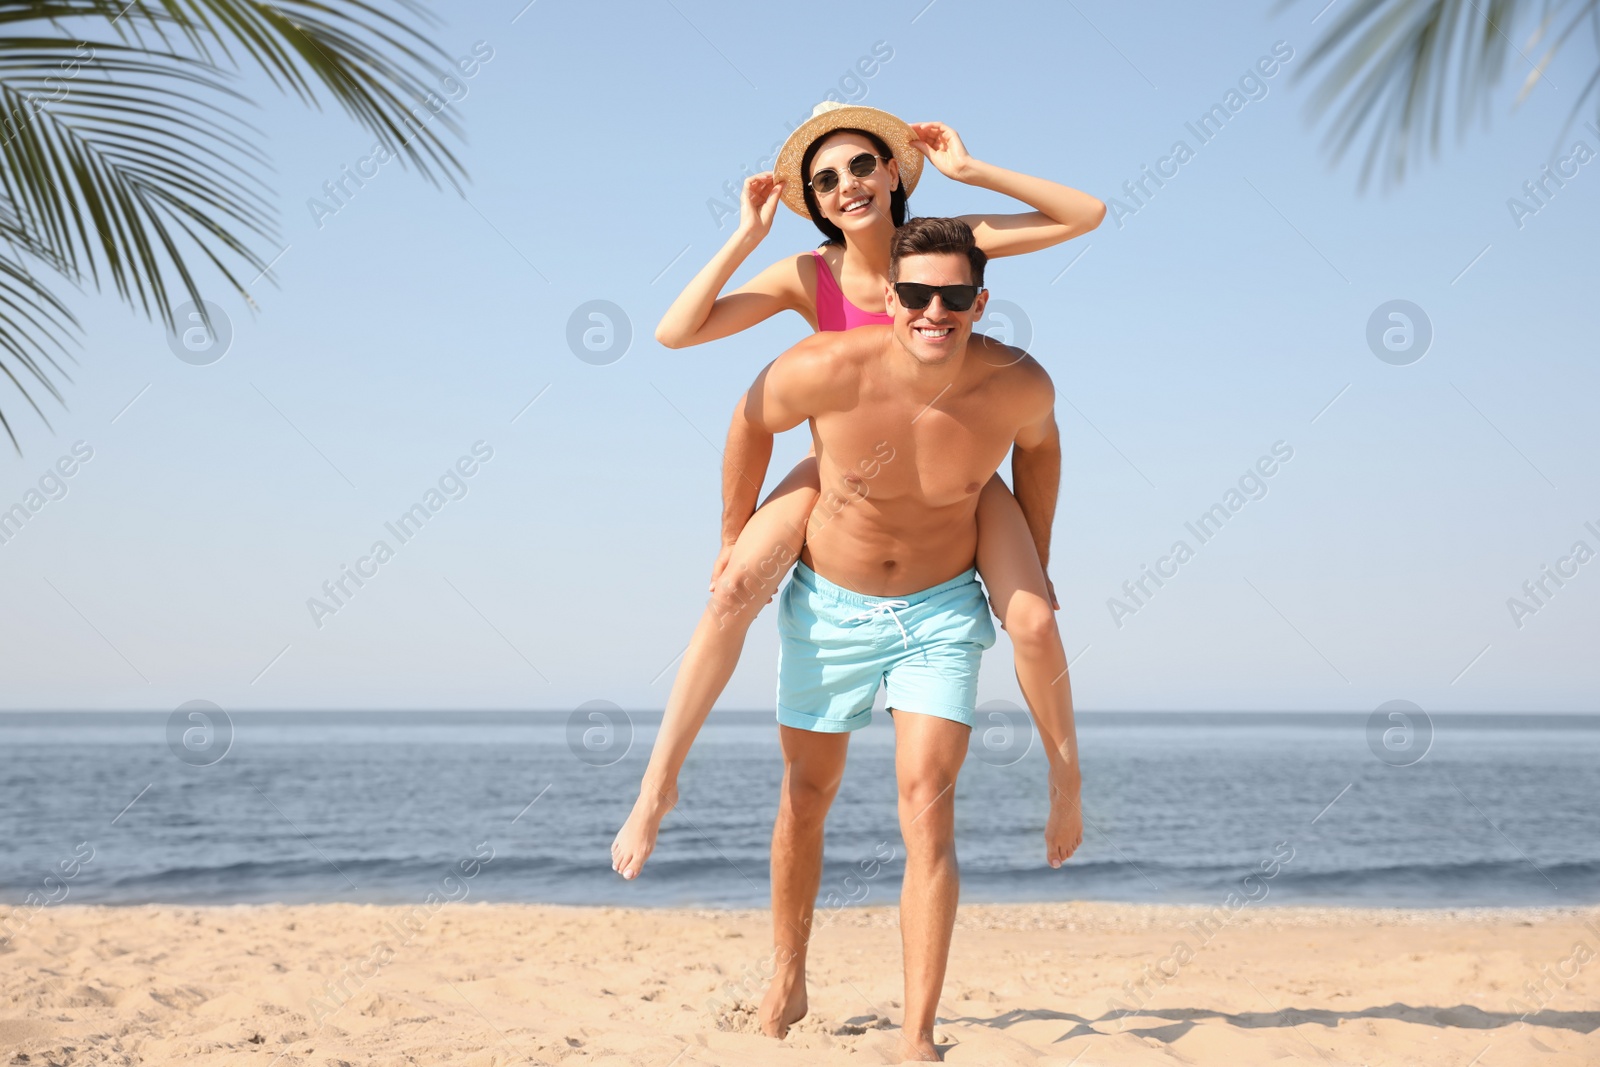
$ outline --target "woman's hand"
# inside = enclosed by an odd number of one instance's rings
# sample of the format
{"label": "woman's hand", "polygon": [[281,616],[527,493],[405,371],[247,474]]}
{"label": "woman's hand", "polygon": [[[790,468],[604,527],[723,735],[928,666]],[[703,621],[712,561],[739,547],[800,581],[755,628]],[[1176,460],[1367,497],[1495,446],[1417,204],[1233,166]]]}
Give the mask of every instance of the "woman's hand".
{"label": "woman's hand", "polygon": [[935,122],[909,124],[918,139],[912,143],[941,173],[954,180],[965,181],[974,162],[956,131],[941,123]]}
{"label": "woman's hand", "polygon": [[743,185],[740,207],[740,232],[757,242],[765,239],[770,230],[783,188],[785,183],[775,181],[774,172],[768,171],[748,177]]}

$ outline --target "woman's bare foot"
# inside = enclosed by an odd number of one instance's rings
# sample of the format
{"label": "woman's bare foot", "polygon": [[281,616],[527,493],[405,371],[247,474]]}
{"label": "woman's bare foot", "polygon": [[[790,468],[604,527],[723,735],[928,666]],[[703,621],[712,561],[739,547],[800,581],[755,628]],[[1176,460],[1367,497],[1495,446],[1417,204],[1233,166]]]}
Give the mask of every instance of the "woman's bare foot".
{"label": "woman's bare foot", "polygon": [[799,967],[781,966],[768,988],[759,1011],[759,1022],[762,1033],[770,1037],[781,1039],[786,1036],[789,1028],[807,1015],[808,1007],[803,965]]}
{"label": "woman's bare foot", "polygon": [[613,870],[619,872],[626,880],[637,877],[644,863],[653,851],[662,819],[675,806],[678,796],[676,788],[661,790],[646,786],[641,788],[641,792],[629,816],[612,843]]}
{"label": "woman's bare foot", "polygon": [[1060,785],[1056,776],[1052,773],[1050,784],[1050,808],[1044,833],[1047,852],[1047,861],[1052,868],[1057,868],[1077,850],[1083,839],[1083,820],[1079,785],[1076,780],[1068,781],[1063,778]]}
{"label": "woman's bare foot", "polygon": [[903,1031],[895,1050],[896,1062],[942,1062],[943,1058],[934,1042],[932,1032],[912,1033]]}

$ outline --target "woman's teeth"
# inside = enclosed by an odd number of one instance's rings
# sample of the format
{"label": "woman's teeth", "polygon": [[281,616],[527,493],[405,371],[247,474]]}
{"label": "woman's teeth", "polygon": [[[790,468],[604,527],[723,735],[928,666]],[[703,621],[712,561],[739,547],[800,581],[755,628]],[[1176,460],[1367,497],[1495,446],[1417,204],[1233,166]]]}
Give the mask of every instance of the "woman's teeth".
{"label": "woman's teeth", "polygon": [[851,201],[845,204],[841,209],[843,213],[854,213],[865,209],[871,205],[871,197],[863,197]]}

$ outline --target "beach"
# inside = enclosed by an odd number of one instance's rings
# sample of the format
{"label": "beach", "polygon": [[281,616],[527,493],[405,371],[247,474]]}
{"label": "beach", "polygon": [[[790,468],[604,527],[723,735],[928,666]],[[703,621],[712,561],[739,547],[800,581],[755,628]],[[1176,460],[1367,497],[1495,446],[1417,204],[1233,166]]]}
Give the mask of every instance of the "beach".
{"label": "beach", "polygon": [[[764,911],[492,904],[436,898],[413,905],[45,906],[20,923],[0,953],[0,1064],[477,1065],[543,1064],[692,1065],[888,1063],[897,1032],[901,1002],[899,929],[893,906],[819,908],[811,955],[810,1014],[780,1043],[756,1033],[753,1017],[770,964],[770,931]],[[947,1063],[1057,1065],[1301,1063],[1362,1064],[1584,1065],[1600,1061],[1600,908],[1399,909],[1249,905],[1208,907],[1073,902],[963,906],[959,913],[938,1030]]]}
{"label": "beach", "polygon": [[[228,757],[203,768],[173,758],[162,715],[0,717],[0,805],[10,817],[0,878],[0,1067],[199,1064],[287,1067],[606,1064],[652,1067],[889,1063],[904,1013],[897,902],[905,865],[895,806],[893,732],[876,726],[860,731],[830,821],[810,967],[810,1012],[781,1044],[759,1034],[754,1017],[771,972],[770,839],[782,763],[766,716],[728,716],[707,724],[643,877],[629,883],[608,869],[608,847],[638,785],[652,725],[644,721],[628,758],[601,768],[573,758],[564,717],[416,715],[287,716],[239,714]],[[962,898],[937,1026],[947,1063],[976,1065],[1417,1064],[1475,1067],[1600,1063],[1600,813],[1600,721],[1445,720],[1425,761],[1399,768],[1373,758],[1362,717],[1084,717],[1080,729],[1089,838],[1060,871],[1041,862],[1044,769],[1037,749],[1013,764],[969,756],[956,803]]]}

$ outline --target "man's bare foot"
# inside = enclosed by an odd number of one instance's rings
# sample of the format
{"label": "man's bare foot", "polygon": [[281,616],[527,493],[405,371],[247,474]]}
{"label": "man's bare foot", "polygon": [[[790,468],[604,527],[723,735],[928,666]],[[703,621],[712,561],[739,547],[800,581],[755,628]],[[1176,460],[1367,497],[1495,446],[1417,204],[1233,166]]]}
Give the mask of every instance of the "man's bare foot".
{"label": "man's bare foot", "polygon": [[805,1017],[808,1011],[808,1003],[803,969],[783,965],[774,977],[764,997],[759,1013],[760,1031],[767,1036],[779,1039],[784,1038],[792,1025]]}
{"label": "man's bare foot", "polygon": [[933,1040],[933,1036],[930,1032],[914,1033],[902,1032],[894,1053],[896,1062],[942,1062],[943,1058]]}
{"label": "man's bare foot", "polygon": [[644,863],[653,851],[662,819],[675,806],[678,796],[676,788],[657,790],[647,786],[643,788],[627,820],[614,839],[612,846],[613,870],[619,872],[627,880],[638,876]]}
{"label": "man's bare foot", "polygon": [[1050,785],[1050,809],[1044,834],[1047,853],[1047,861],[1052,868],[1057,868],[1077,850],[1083,839],[1083,820],[1079,785],[1077,780],[1058,779],[1052,774]]}

